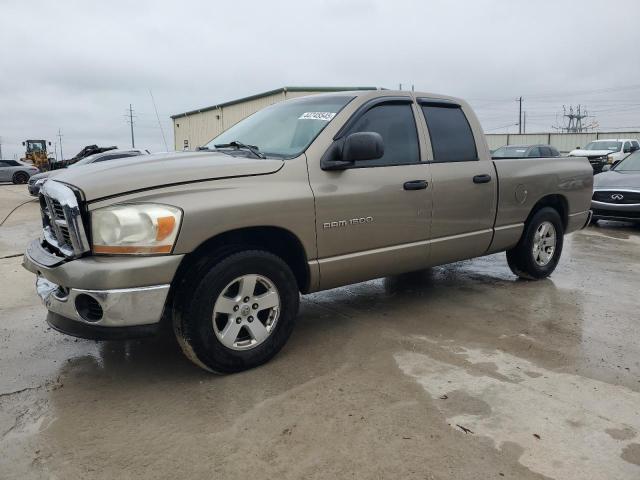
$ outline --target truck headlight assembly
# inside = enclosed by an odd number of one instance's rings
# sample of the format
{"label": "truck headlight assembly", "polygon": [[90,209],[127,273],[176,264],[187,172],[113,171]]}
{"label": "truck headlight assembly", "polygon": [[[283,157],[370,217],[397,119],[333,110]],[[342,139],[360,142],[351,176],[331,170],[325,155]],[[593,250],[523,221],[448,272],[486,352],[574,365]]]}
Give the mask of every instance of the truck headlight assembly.
{"label": "truck headlight assembly", "polygon": [[132,254],[136,255],[155,254],[166,254],[171,253],[178,233],[183,212],[178,208],[170,206],[157,204],[121,204],[95,210],[91,213],[92,251],[96,254]]}
{"label": "truck headlight assembly", "polygon": [[608,164],[612,164],[614,162],[614,158],[613,155],[607,155],[607,162]]}

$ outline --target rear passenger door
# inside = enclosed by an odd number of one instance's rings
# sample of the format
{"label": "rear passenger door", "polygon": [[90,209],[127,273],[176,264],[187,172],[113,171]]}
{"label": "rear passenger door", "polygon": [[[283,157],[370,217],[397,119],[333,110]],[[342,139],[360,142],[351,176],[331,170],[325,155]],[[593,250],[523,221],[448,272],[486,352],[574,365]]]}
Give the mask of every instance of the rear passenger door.
{"label": "rear passenger door", "polygon": [[476,136],[482,136],[481,129],[474,133],[463,108],[456,103],[445,100],[422,99],[418,99],[426,126],[431,145],[432,155],[431,159],[432,197],[433,206],[431,228],[431,264],[441,264],[482,255],[486,252],[492,240],[497,200],[497,180],[493,162],[479,159],[478,150],[483,144],[483,137],[476,143]]}

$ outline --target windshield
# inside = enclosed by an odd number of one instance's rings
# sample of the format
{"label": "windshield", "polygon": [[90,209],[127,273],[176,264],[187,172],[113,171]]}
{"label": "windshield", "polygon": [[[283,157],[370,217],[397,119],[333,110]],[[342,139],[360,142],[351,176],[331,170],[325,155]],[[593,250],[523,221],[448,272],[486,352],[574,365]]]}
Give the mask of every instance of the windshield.
{"label": "windshield", "polygon": [[88,164],[93,162],[100,154],[94,154],[88,156],[69,166],[70,167],[74,167]]}
{"label": "windshield", "polygon": [[495,158],[503,158],[520,157],[524,157],[527,151],[528,147],[526,146],[505,146],[498,149],[491,155]]}
{"label": "windshield", "polygon": [[616,166],[615,165],[614,170],[619,172],[624,171],[635,172],[640,171],[640,150],[630,155],[622,161]]}
{"label": "windshield", "polygon": [[284,158],[293,158],[303,152],[334,117],[353,97],[349,96],[334,95],[330,96],[312,96],[287,101],[270,106],[259,111],[228,129],[205,145],[206,148],[215,149],[215,145],[227,144],[237,142],[257,147],[263,155]]}
{"label": "windshield", "polygon": [[43,152],[46,150],[46,146],[44,141],[36,141],[33,140],[25,142],[27,143],[27,151],[28,153],[37,152]]}
{"label": "windshield", "polygon": [[594,141],[586,145],[585,150],[600,150],[619,151],[623,143],[615,141]]}

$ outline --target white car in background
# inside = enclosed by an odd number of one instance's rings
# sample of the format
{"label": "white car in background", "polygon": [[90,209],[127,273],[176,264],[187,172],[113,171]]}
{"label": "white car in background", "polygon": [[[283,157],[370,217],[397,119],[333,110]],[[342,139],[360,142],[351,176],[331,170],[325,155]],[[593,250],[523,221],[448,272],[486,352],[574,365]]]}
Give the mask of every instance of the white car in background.
{"label": "white car in background", "polygon": [[[70,165],[66,168],[74,168],[100,162],[137,156],[150,154],[149,150],[134,149],[114,149],[90,155]],[[47,179],[58,175],[67,169],[58,169],[33,175],[29,178],[28,187],[29,193],[33,196],[38,196],[41,187]]]}
{"label": "white car in background", "polygon": [[570,152],[568,156],[574,156],[587,157],[593,168],[595,173],[600,173],[605,164],[612,165],[622,160],[635,151],[640,149],[640,145],[637,139],[603,139],[592,141],[583,148],[576,149]]}

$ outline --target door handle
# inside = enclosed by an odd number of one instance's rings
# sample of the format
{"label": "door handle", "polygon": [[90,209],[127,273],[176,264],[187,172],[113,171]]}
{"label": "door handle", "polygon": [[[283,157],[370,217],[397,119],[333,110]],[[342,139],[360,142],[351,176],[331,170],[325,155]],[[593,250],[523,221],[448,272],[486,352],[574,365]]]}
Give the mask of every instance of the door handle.
{"label": "door handle", "polygon": [[413,181],[409,181],[405,182],[403,186],[404,190],[419,190],[426,189],[428,184],[429,183],[425,180],[411,180]]}
{"label": "door handle", "polygon": [[477,175],[473,177],[473,182],[477,184],[490,182],[492,178],[491,175],[487,174],[480,174],[482,175]]}

